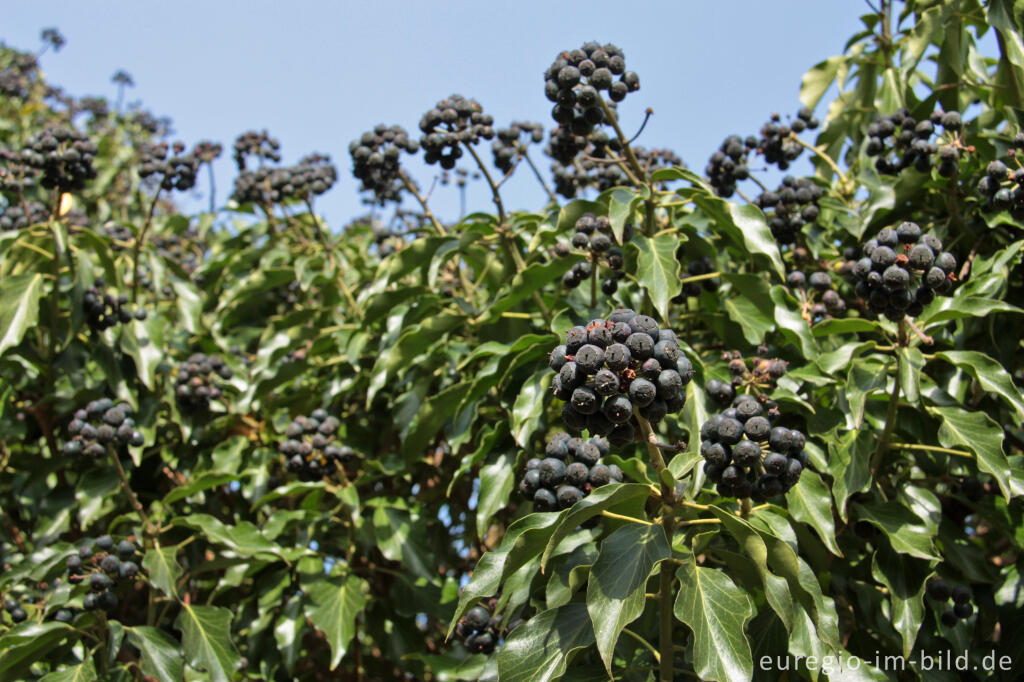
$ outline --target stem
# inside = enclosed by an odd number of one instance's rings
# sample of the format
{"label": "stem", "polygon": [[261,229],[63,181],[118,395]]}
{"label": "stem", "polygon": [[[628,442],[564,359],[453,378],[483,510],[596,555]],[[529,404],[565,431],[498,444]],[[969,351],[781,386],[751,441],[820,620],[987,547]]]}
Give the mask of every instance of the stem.
{"label": "stem", "polygon": [[705,274],[692,276],[680,279],[680,283],[683,284],[716,278],[721,276],[721,272],[714,272],[710,273]]}
{"label": "stem", "polygon": [[[314,229],[318,239],[326,252],[332,269],[336,269],[336,263],[334,257],[333,251],[322,229],[318,219],[313,209],[312,203],[308,195],[305,199],[305,204],[308,210],[312,220]],[[353,303],[350,292],[347,297],[350,298],[350,303]]]}
{"label": "stem", "polygon": [[653,524],[651,522],[641,519],[618,514],[605,510],[600,513],[605,517],[617,519],[649,526]]}
{"label": "stem", "polygon": [[592,268],[590,294],[590,306],[592,309],[597,307],[597,278],[599,266],[596,253],[591,255],[591,260]]}
{"label": "stem", "polygon": [[469,152],[474,159],[492,192],[492,200],[497,208],[500,226],[505,224],[505,213],[499,190],[487,168],[478,155],[472,145],[464,142],[464,146]]}
{"label": "stem", "polygon": [[532,170],[534,175],[549,198],[550,202],[557,204],[557,199],[555,195],[548,186],[529,156],[525,148],[522,151],[522,156]]}
{"label": "stem", "polygon": [[651,652],[657,662],[660,664],[661,660],[661,656],[657,649],[656,649],[641,636],[631,631],[627,628],[623,628],[622,632],[632,637]]}
{"label": "stem", "polygon": [[625,156],[637,179],[642,181],[646,181],[646,177],[638,161],[629,144],[629,140],[625,136],[618,122],[616,114],[612,111],[603,97],[599,97],[598,100],[607,120],[613,128],[619,141],[622,145]]}
{"label": "stem", "polygon": [[720,519],[714,518],[716,519],[702,519],[686,520],[678,522],[677,526],[686,526],[708,524],[719,524],[721,523]]}
{"label": "stem", "polygon": [[207,163],[210,189],[210,204],[209,213],[215,213],[215,187],[214,174],[212,166],[212,163]]}
{"label": "stem", "polygon": [[813,152],[829,166],[838,177],[840,184],[845,183],[845,176],[833,159],[821,149],[810,144],[802,140],[795,134],[791,132],[791,139],[801,146]]}
{"label": "stem", "polygon": [[133,253],[132,303],[137,305],[139,280],[139,256],[152,220],[162,187],[158,187],[152,201],[145,221],[135,241]]}
{"label": "stem", "polygon": [[738,502],[740,503],[739,510],[739,515],[744,518],[746,518],[750,515],[752,506],[749,498],[743,498]]}
{"label": "stem", "polygon": [[148,535],[152,530],[147,516],[144,509],[130,485],[124,469],[121,464],[118,454],[112,450],[109,450],[117,470],[121,486],[129,500],[130,505],[139,515]]}
{"label": "stem", "polygon": [[[891,436],[894,424],[899,401],[900,387],[899,372],[900,374],[900,356],[897,355],[896,360],[897,370],[894,379],[894,385],[892,390],[884,429],[879,441],[878,447],[871,459],[870,466],[873,475],[876,475],[880,467],[885,454],[889,447],[889,440]],[[901,321],[901,337],[903,330],[903,325]]]}
{"label": "stem", "polygon": [[898,443],[890,443],[889,447],[893,449],[897,449],[923,451],[943,453],[965,457],[969,458],[973,456],[971,452],[926,445]]}
{"label": "stem", "polygon": [[920,341],[924,344],[929,346],[934,344],[933,338],[925,334],[920,330],[909,316],[906,316],[904,320]]}
{"label": "stem", "polygon": [[439,235],[442,236],[446,235],[446,231],[443,226],[433,214],[429,208],[426,199],[421,195],[416,187],[404,171],[399,168],[398,176],[406,190],[410,192],[420,205],[425,215],[432,224]]}

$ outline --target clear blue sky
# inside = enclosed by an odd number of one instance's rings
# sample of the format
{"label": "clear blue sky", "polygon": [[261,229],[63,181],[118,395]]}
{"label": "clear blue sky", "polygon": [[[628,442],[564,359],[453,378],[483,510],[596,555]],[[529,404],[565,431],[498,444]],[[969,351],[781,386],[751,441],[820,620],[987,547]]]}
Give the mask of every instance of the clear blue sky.
{"label": "clear blue sky", "polygon": [[[500,127],[513,120],[538,120],[551,127],[550,104],[543,95],[543,72],[559,51],[576,48],[586,41],[614,42],[625,51],[627,67],[640,75],[642,89],[620,105],[625,130],[636,130],[647,106],[655,112],[638,144],[672,149],[699,172],[726,134],[754,134],[771,112],[796,113],[801,75],[816,62],[842,51],[845,41],[861,27],[858,17],[869,10],[861,0],[684,0],[632,4],[595,0],[587,2],[486,2],[354,1],[178,0],[172,4],[131,0],[7,0],[0,40],[13,47],[37,50],[41,28],[56,26],[69,41],[60,53],[47,52],[40,60],[48,78],[71,94],[117,96],[109,77],[119,68],[130,72],[137,85],[125,97],[174,120],[175,138],[190,144],[205,138],[222,142],[227,150],[216,166],[219,202],[225,199],[235,174],[228,150],[237,133],[266,128],[281,141],[285,163],[315,151],[330,154],[339,169],[339,183],[317,203],[334,230],[364,210],[350,171],[347,143],[378,122],[401,125],[418,136],[418,118],[437,101],[455,92],[478,100]],[[528,172],[519,172],[502,191],[510,208],[540,209],[545,198]],[[436,188],[431,203],[443,217],[458,217],[458,196],[454,185]],[[468,210],[491,210],[488,192],[478,183],[469,189]],[[421,185],[429,186],[436,169],[410,159],[408,166]]]}

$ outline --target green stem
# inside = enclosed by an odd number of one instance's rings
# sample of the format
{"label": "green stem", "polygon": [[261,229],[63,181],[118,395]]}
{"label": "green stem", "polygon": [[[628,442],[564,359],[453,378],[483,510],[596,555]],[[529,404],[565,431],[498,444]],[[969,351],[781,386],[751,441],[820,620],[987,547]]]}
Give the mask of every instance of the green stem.
{"label": "green stem", "polygon": [[522,155],[533,172],[536,178],[548,197],[550,202],[557,204],[557,198],[548,186],[539,172],[525,148],[524,150],[523,148]]}
{"label": "green stem", "polygon": [[406,190],[416,199],[428,220],[430,221],[438,235],[442,236],[446,235],[446,230],[440,222],[431,211],[427,203],[425,198],[421,195],[413,182],[403,170],[399,169],[398,176]]}
{"label": "green stem", "polygon": [[[884,430],[879,440],[878,446],[870,462],[870,468],[873,476],[877,475],[889,446],[889,441],[894,427],[900,392],[900,356],[897,354],[896,361],[897,370],[894,379],[894,385],[891,393]],[[903,321],[900,325],[901,341],[903,337]]]}
{"label": "green stem", "polygon": [[629,628],[623,628],[622,632],[630,636],[636,640],[650,652],[654,657],[656,662],[660,664],[661,658],[661,654],[648,642],[644,638],[628,629]]}
{"label": "green stem", "polygon": [[153,218],[162,187],[158,187],[152,201],[145,221],[135,241],[133,253],[132,304],[137,304],[138,298],[139,276],[139,262],[141,250]]}
{"label": "green stem", "polygon": [[486,166],[482,161],[471,144],[464,142],[464,146],[469,152],[474,159],[476,163],[492,192],[492,199],[498,211],[499,224],[504,226],[505,222],[505,213],[498,186],[494,181]]}
{"label": "green stem", "polygon": [[969,458],[973,456],[970,452],[966,451],[926,445],[898,443],[890,443],[889,448],[893,449],[912,450],[916,451],[935,452],[965,457]]}

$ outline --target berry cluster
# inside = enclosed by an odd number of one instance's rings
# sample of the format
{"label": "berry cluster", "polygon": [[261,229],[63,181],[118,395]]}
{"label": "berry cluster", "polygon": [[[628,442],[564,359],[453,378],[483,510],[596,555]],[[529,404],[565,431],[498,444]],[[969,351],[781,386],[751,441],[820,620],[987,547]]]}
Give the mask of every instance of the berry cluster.
{"label": "berry cluster", "polygon": [[[977,185],[978,192],[986,198],[986,204],[989,209],[1009,211],[1014,218],[1021,219],[1024,215],[1024,170],[1017,161],[1019,167],[1012,172],[1002,160],[995,160],[988,164],[985,175],[979,181]],[[1010,153],[1013,159],[1017,160],[1019,154],[1024,151],[1024,133],[1018,133],[1013,140],[1014,148]]]}
{"label": "berry cluster", "polygon": [[146,317],[145,309],[137,308],[134,313],[127,307],[129,298],[126,294],[114,295],[105,291],[106,284],[104,278],[96,278],[92,286],[86,289],[82,298],[82,304],[86,322],[91,329],[97,332],[101,332],[119,323],[126,324],[134,318],[143,321]]}
{"label": "berry cluster", "polygon": [[492,654],[499,639],[500,619],[496,617],[492,618],[490,611],[483,606],[479,605],[468,610],[464,617],[457,623],[454,631],[456,636],[462,639],[464,645],[469,652],[475,653]]}
{"label": "berry cluster", "polygon": [[758,196],[754,203],[764,211],[773,237],[781,244],[793,244],[805,224],[813,223],[819,217],[820,209],[817,203],[824,193],[821,187],[808,177],[795,178],[787,175],[776,190],[764,192]]}
{"label": "berry cluster", "polygon": [[175,395],[178,406],[184,412],[192,414],[201,414],[209,411],[211,400],[218,400],[222,395],[222,390],[215,378],[226,380],[232,379],[233,371],[219,356],[208,356],[202,353],[194,353],[178,368],[175,380]]}
{"label": "berry cluster", "polygon": [[923,232],[916,223],[904,222],[896,228],[884,228],[863,246],[863,257],[852,267],[852,275],[856,282],[856,294],[865,301],[870,314],[882,315],[893,321],[902,320],[905,315],[916,316],[939,294],[946,294],[952,289],[955,279],[956,259],[951,253],[942,251],[942,242],[932,234]]}
{"label": "berry cluster", "polygon": [[922,172],[927,172],[933,167],[933,155],[938,155],[939,161],[938,173],[944,177],[951,177],[958,172],[960,148],[955,139],[942,146],[932,140],[938,126],[955,135],[962,130],[963,125],[960,113],[935,111],[926,119],[919,121],[911,116],[908,109],[903,108],[890,115],[884,115],[868,126],[865,153],[869,156],[876,157],[875,168],[881,174],[894,175],[911,166]]}
{"label": "berry cluster", "polygon": [[10,596],[5,596],[4,601],[4,609],[9,615],[13,623],[17,624],[23,622],[28,618],[28,614],[18,601]]}
{"label": "berry cluster", "polygon": [[[767,357],[769,349],[761,345],[755,357],[746,360],[739,351],[724,351],[721,359],[726,362],[730,375],[730,383],[728,384],[712,379],[705,384],[705,390],[718,404],[729,405],[735,398],[735,389],[750,390],[758,394],[773,389],[780,378],[786,374],[789,362],[775,357]],[[778,415],[776,402],[765,399],[763,406],[771,419]]]}
{"label": "berry cluster", "polygon": [[693,377],[693,367],[681,351],[676,335],[669,329],[660,329],[655,319],[628,309],[618,309],[606,319],[594,319],[585,326],[576,326],[566,332],[566,344],[557,346],[550,355],[549,367],[558,374],[551,383],[555,397],[566,402],[562,410],[563,421],[570,431],[576,433],[586,429],[593,435],[607,436],[613,445],[624,445],[635,441],[638,425],[634,426],[634,409],[646,420],[656,424],[668,414],[680,411],[685,403],[685,387]]}
{"label": "berry cluster", "polygon": [[326,192],[337,181],[337,171],[327,155],[313,154],[302,158],[297,165],[276,168],[262,167],[252,171],[243,170],[235,180],[234,188],[231,198],[239,203],[254,203],[265,205],[284,202],[291,199],[306,200]]}
{"label": "berry cluster", "polygon": [[38,63],[35,55],[28,53],[14,53],[10,65],[0,71],[0,94],[13,99],[25,99],[28,95],[29,89],[39,80]]}
{"label": "berry cluster", "polygon": [[276,163],[281,161],[280,144],[278,140],[269,136],[267,130],[260,131],[247,131],[240,135],[233,144],[233,156],[239,171],[246,171],[246,160],[251,155],[257,159],[258,165],[262,166],[264,160],[271,161]]}
{"label": "berry cluster", "polygon": [[806,441],[803,432],[772,425],[775,418],[771,411],[766,412],[758,399],[749,394],[739,394],[733,402],[733,406],[713,416],[702,425],[700,452],[705,461],[704,469],[708,479],[717,484],[717,490],[722,496],[743,497],[761,500],[783,494],[796,484],[803,469],[807,464],[807,455],[803,448]]}
{"label": "berry cluster", "polygon": [[926,589],[929,597],[943,607],[952,598],[953,608],[943,612],[941,616],[941,623],[947,627],[953,627],[961,620],[965,620],[973,614],[974,608],[970,601],[972,596],[970,588],[960,585],[954,587],[940,577],[929,582]]}
{"label": "berry cluster", "polygon": [[108,445],[119,449],[129,445],[137,447],[143,445],[144,437],[135,427],[131,405],[122,402],[115,405],[112,400],[104,398],[89,402],[84,409],[77,410],[68,426],[68,432],[71,437],[63,446],[62,451],[64,455],[74,457],[84,454],[99,458],[106,454]]}
{"label": "berry cluster", "polygon": [[[594,266],[600,265],[602,257],[606,266],[611,272],[610,276],[603,279],[601,285],[602,290],[607,296],[617,292],[618,282],[624,275],[623,268],[623,252],[615,243],[610,220],[605,216],[596,217],[592,214],[588,213],[580,217],[575,224],[575,231],[570,242],[572,248],[587,252],[590,260],[577,262],[563,277],[563,284],[569,289],[575,288],[592,276]],[[623,241],[630,241],[635,231],[635,226],[626,223],[623,232]],[[571,252],[563,243],[557,250],[558,255],[567,255]]]}
{"label": "berry cluster", "polygon": [[129,585],[139,573],[139,567],[133,559],[136,555],[136,547],[130,540],[124,539],[118,542],[115,549],[114,540],[108,535],[104,535],[96,539],[94,543],[81,546],[77,554],[67,558],[67,568],[68,580],[73,584],[78,584],[87,580],[91,591],[83,599],[83,607],[87,610],[100,609],[108,612],[118,607],[119,599],[115,592],[119,580],[124,580]]}
{"label": "berry cluster", "polygon": [[423,115],[419,123],[419,127],[423,134],[419,142],[425,151],[424,160],[428,165],[439,164],[442,169],[451,170],[463,153],[461,145],[477,144],[481,138],[488,140],[494,139],[493,117],[482,113],[482,106],[474,100],[464,98],[460,95],[454,94],[440,101]]}
{"label": "berry cluster", "polygon": [[11,230],[21,230],[32,225],[46,222],[49,217],[49,213],[44,205],[38,202],[30,201],[23,206],[19,204],[10,204],[6,206],[0,207],[0,230],[6,231]]}
{"label": "berry cluster", "polygon": [[709,182],[718,196],[729,199],[735,192],[737,183],[750,177],[748,162],[749,153],[757,148],[758,140],[750,135],[745,140],[737,135],[731,135],[722,142],[719,149],[712,154],[705,169],[705,174],[709,177]]}
{"label": "berry cluster", "polygon": [[797,292],[801,300],[803,317],[811,324],[842,315],[847,309],[846,303],[838,291],[833,288],[833,282],[831,276],[825,271],[812,272],[809,277],[802,270],[794,270],[787,275],[786,283],[789,288]]}
{"label": "berry cluster", "polygon": [[38,171],[34,166],[28,164],[21,153],[0,148],[0,191],[10,192],[19,196],[24,192],[35,188]]}
{"label": "berry cluster", "polygon": [[168,157],[169,145],[165,142],[158,143],[144,143],[140,151],[139,160],[139,174],[141,178],[145,179],[155,176],[159,179],[160,188],[166,190],[178,189],[182,191],[190,189],[194,186],[196,177],[201,160],[193,153],[185,153],[184,143],[176,142],[169,148],[174,154]]}
{"label": "berry cluster", "polygon": [[519,484],[519,492],[527,499],[533,502],[535,511],[544,512],[570,508],[590,493],[594,488],[614,482],[622,482],[625,476],[617,465],[605,466],[600,459],[609,454],[609,441],[598,435],[587,441],[560,432],[553,435],[545,445],[545,458],[532,458],[527,461],[525,473]]}
{"label": "berry cluster", "polygon": [[327,476],[332,476],[355,458],[356,454],[351,448],[336,444],[336,436],[340,422],[335,416],[329,416],[325,409],[315,409],[308,418],[301,415],[294,418],[285,430],[285,434],[288,439],[280,444],[278,450],[286,459],[287,471],[298,475],[301,481],[315,481]]}
{"label": "berry cluster", "polygon": [[359,190],[373,192],[377,202],[382,205],[389,201],[396,202],[400,201],[400,191],[401,185],[399,181],[400,165],[399,158],[402,151],[412,154],[418,153],[419,144],[408,136],[407,132],[401,127],[396,125],[389,127],[379,123],[373,130],[364,133],[358,140],[354,140],[348,145],[353,164],[352,175],[363,183]]}
{"label": "berry cluster", "polygon": [[[709,256],[702,256],[694,260],[687,262],[685,245],[680,245],[676,251],[676,257],[687,274],[683,278],[700,276],[715,272],[715,265]],[[717,277],[683,283],[681,293],[671,299],[673,303],[680,304],[686,302],[687,297],[698,297],[702,291],[714,292],[718,291],[719,281]]]}
{"label": "berry cluster", "polygon": [[561,53],[545,72],[545,95],[555,105],[551,113],[554,120],[569,129],[575,135],[588,135],[595,126],[604,122],[605,114],[602,105],[602,91],[607,91],[609,99],[616,103],[622,101],[628,93],[639,90],[639,78],[635,72],[627,71],[623,53],[616,45],[608,44],[604,45],[591,41],[575,50]]}
{"label": "berry cluster", "polygon": [[498,129],[492,145],[492,149],[494,164],[502,173],[507,174],[513,169],[516,159],[524,153],[528,145],[543,142],[544,128],[542,124],[534,122],[518,122],[514,122],[507,128]]}
{"label": "berry cluster", "polygon": [[92,162],[99,148],[83,133],[73,128],[57,125],[50,125],[28,139],[21,152],[21,161],[42,173],[40,184],[43,188],[61,191],[71,191],[84,189],[87,181],[97,176]]}
{"label": "berry cluster", "polygon": [[779,114],[772,114],[769,121],[764,124],[761,129],[757,147],[767,163],[775,165],[782,171],[787,170],[790,163],[800,156],[804,148],[790,134],[798,134],[806,129],[814,129],[818,127],[819,123],[809,108],[805,107],[799,110],[796,117],[788,124],[782,123]]}
{"label": "berry cluster", "polygon": [[197,143],[193,149],[192,154],[202,163],[211,163],[216,159],[220,157],[223,151],[223,147],[220,143],[206,140]]}

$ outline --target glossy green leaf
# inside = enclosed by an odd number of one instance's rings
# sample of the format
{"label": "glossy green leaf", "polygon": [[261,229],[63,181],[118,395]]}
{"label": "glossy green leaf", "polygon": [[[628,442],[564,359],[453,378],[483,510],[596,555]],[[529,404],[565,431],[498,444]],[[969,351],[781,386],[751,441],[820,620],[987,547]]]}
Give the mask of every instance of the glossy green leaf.
{"label": "glossy green leaf", "polygon": [[43,277],[40,273],[28,272],[5,277],[0,282],[0,354],[20,343],[27,330],[33,328],[38,321],[39,301],[43,293]]}
{"label": "glossy green leaf", "polygon": [[933,407],[928,410],[942,420],[938,434],[939,442],[946,448],[966,448],[974,454],[980,470],[993,476],[1008,501],[1011,495],[1010,466],[1003,448],[1004,433],[1002,428],[987,415],[981,412],[970,412],[958,407]]}
{"label": "glossy green leaf", "polygon": [[184,679],[184,661],[181,644],[161,629],[148,626],[137,626],[128,628],[127,633],[128,640],[141,651],[142,672],[147,675],[163,682],[172,682]]}
{"label": "glossy green leaf", "polygon": [[681,292],[681,286],[679,279],[679,262],[676,258],[675,254],[679,241],[674,235],[662,234],[649,238],[642,234],[637,234],[630,243],[636,246],[638,252],[636,277],[637,281],[649,294],[656,310],[663,321],[669,319],[669,301]]}
{"label": "glossy green leaf", "polygon": [[493,515],[507,504],[509,496],[514,488],[516,475],[514,456],[504,453],[491,463],[481,468],[480,473],[480,486],[478,498],[476,522],[478,538],[482,540],[487,531],[490,520]]}
{"label": "glossy green leaf", "polygon": [[336,669],[344,656],[356,631],[355,620],[366,604],[365,592],[368,586],[361,578],[350,576],[324,578],[310,586],[309,595],[313,605],[307,611],[307,615],[313,625],[325,635],[331,649],[330,670]]}
{"label": "glossy green leaf", "polygon": [[183,604],[174,625],[182,632],[182,645],[188,663],[192,668],[203,671],[214,681],[223,682],[233,679],[242,659],[231,639],[231,611],[225,608],[219,607]]}
{"label": "glossy green leaf", "polygon": [[511,633],[498,653],[498,675],[501,682],[547,682],[558,679],[564,673],[573,653],[594,643],[594,634],[586,604],[572,603],[539,613]]}
{"label": "glossy green leaf", "polygon": [[169,597],[177,597],[177,582],[183,573],[183,569],[178,563],[176,557],[178,550],[177,546],[164,547],[160,546],[159,541],[155,541],[153,548],[146,550],[142,563],[143,567],[148,574],[150,583],[161,590]]}

